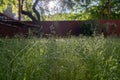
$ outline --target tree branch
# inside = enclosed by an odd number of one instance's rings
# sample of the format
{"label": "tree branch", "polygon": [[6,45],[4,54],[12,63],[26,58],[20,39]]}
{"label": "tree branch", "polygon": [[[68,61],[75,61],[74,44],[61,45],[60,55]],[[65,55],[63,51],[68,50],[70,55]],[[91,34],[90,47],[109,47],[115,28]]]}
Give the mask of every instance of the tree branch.
{"label": "tree branch", "polygon": [[34,22],[38,21],[36,19],[32,14],[32,12],[23,10],[23,6],[24,0],[22,0],[22,6],[21,10],[22,8],[21,12],[22,14],[27,16]]}
{"label": "tree branch", "polygon": [[35,17],[33,16],[31,12],[22,10],[22,14],[23,14],[27,16],[34,22],[36,22],[37,21]]}
{"label": "tree branch", "polygon": [[40,22],[40,13],[36,10],[36,6],[39,2],[39,0],[36,0],[35,3],[34,3],[32,8],[34,13],[36,14],[38,21],[39,24]]}

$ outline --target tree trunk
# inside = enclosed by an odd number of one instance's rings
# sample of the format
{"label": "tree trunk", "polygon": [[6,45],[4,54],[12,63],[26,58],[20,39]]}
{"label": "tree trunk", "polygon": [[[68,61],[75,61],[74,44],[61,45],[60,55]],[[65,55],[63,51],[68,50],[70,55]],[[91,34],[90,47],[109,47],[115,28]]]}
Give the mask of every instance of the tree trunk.
{"label": "tree trunk", "polygon": [[[36,5],[38,4],[39,0],[36,0],[35,3],[34,3],[32,8],[34,13],[36,14],[37,18],[37,20],[35,16],[33,16],[32,12],[23,10],[23,4],[22,7],[21,13],[24,15],[28,16],[33,22],[38,22],[36,23],[40,24],[40,15],[38,11],[36,9]],[[24,0],[22,0],[22,5],[24,2]]]}
{"label": "tree trunk", "polygon": [[[40,14],[36,9],[36,7],[39,2],[39,0],[35,0],[34,5],[33,3],[32,9],[36,16],[33,15],[32,12],[23,10],[23,4],[22,7],[22,11],[21,9],[22,13],[23,14],[29,17],[32,21],[36,23],[37,22],[38,26],[39,24],[38,31],[37,33],[39,34],[37,34],[39,38],[41,36],[42,28],[41,24],[40,20],[41,22],[40,17],[41,17]],[[24,0],[22,0],[22,5],[24,2]],[[37,18],[36,19],[36,17],[37,17]]]}

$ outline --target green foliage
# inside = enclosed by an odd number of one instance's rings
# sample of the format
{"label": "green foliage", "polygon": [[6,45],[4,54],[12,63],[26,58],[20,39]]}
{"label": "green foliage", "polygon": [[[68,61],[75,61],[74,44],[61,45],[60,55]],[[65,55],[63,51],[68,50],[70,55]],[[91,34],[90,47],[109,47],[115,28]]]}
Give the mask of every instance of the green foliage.
{"label": "green foliage", "polygon": [[[49,21],[56,21],[54,20],[59,21],[66,20],[64,21],[69,20],[67,21],[74,20],[85,20],[90,19],[90,16],[86,13],[82,12],[78,13],[59,13],[57,14],[44,16],[44,20]],[[84,15],[82,14],[84,13]]]}
{"label": "green foliage", "polygon": [[21,38],[9,39],[0,39],[0,80],[119,80],[120,78],[120,48],[120,39],[118,38],[112,38],[104,39],[103,36],[99,36],[101,37],[81,37],[73,38],[75,37],[69,38],[63,38],[65,39],[60,38],[54,39],[56,38],[40,39],[25,39]]}
{"label": "green foliage", "polygon": [[[70,13],[65,15],[63,13],[64,19],[63,18],[60,20],[65,20],[63,19],[68,20],[87,20],[91,19],[98,20],[102,18],[103,19],[108,19],[108,11],[107,0],[92,0],[92,2],[91,2],[88,0],[87,0],[86,4],[81,4],[78,2],[79,0],[72,1],[70,0],[72,2],[66,2],[65,4],[69,5],[67,6],[73,6],[68,8],[66,7],[69,11],[70,9]],[[120,1],[118,0],[110,0],[110,19],[119,19],[120,17]],[[55,20],[59,20],[60,19],[56,17]],[[51,16],[51,20],[53,20],[53,19]],[[62,16],[62,13],[61,14]]]}
{"label": "green foliage", "polygon": [[4,12],[2,11],[4,10],[9,6],[13,7],[12,8],[12,12],[14,13],[18,13],[18,7],[17,9],[18,5],[18,0],[1,0],[0,3],[0,12]]}
{"label": "green foliage", "polygon": [[86,21],[83,21],[80,26],[80,31],[82,35],[91,36],[95,34],[97,34],[97,36],[100,32],[100,24],[96,21],[92,20],[88,21],[90,20]]}
{"label": "green foliage", "polygon": [[55,21],[68,20],[72,20],[72,18],[69,18],[70,14],[64,13],[65,14],[60,14],[48,15],[44,17],[44,20],[49,21],[54,21],[57,20]]}
{"label": "green foliage", "polygon": [[[101,18],[102,16],[102,19],[107,19],[108,12],[107,11],[108,7],[106,3],[107,3],[107,0],[92,0],[92,3],[91,0],[86,0],[86,4],[85,2],[84,4],[79,2],[79,0],[67,0],[69,1],[63,0],[58,0],[59,3],[61,3],[60,7],[61,9],[62,7],[61,12],[61,14],[58,7],[58,15],[57,13],[57,9],[55,10],[56,14],[47,16],[44,14],[47,13],[49,14],[50,12],[46,6],[45,4],[48,2],[47,0],[40,0],[41,4],[40,2],[41,5],[38,6],[38,10],[41,10],[39,11],[41,15],[44,19],[45,16],[45,20],[80,20],[95,19],[97,20]],[[111,4],[110,9],[111,7],[110,12],[110,19],[119,19],[120,17],[120,0],[110,0],[110,6]],[[18,13],[18,0],[1,0],[0,3],[0,12],[1,12],[6,9],[8,5],[11,5],[12,7],[13,13]],[[29,11],[33,13],[31,14],[35,16],[34,12],[32,11],[32,7],[33,5],[32,0],[24,0],[23,7],[23,9]],[[28,17],[24,16],[23,20],[31,20]],[[70,14],[66,13],[66,11],[70,11]],[[84,3],[84,0],[80,0],[83,1]],[[43,2],[44,4],[42,4]]]}

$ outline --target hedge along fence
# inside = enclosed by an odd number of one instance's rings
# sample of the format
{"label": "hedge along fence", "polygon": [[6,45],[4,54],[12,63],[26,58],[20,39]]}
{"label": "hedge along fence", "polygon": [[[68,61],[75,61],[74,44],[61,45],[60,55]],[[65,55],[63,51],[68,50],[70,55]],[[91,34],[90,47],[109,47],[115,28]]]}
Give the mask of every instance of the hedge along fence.
{"label": "hedge along fence", "polygon": [[[98,34],[103,33],[104,33],[105,36],[115,35],[120,36],[120,20],[103,20],[95,21],[92,20],[88,21],[45,21],[41,22],[42,32],[43,35],[46,36],[50,34],[57,36],[62,36],[62,37],[64,36],[73,35],[77,36],[81,34],[85,35],[89,35],[88,36],[93,34],[94,33]],[[28,36],[30,34],[34,35],[38,35],[39,33],[39,25],[38,27],[34,27],[30,26],[31,27],[18,25],[14,26],[10,25],[2,24],[2,22],[0,22],[0,36],[4,37],[7,36],[12,37],[18,35]],[[29,22],[21,22],[23,23],[27,23],[27,24],[29,23],[33,25],[37,25],[35,23]]]}

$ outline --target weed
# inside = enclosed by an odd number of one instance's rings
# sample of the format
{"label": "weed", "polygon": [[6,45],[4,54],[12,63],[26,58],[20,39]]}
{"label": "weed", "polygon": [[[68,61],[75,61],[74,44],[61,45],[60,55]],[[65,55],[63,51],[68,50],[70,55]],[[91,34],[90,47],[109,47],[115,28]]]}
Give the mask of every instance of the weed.
{"label": "weed", "polygon": [[20,40],[18,39],[7,39],[9,38],[4,39],[0,39],[0,80],[50,80],[119,80],[120,78],[120,39],[118,38],[106,38],[106,40],[103,36],[95,37],[87,37],[81,36],[83,37],[76,37],[78,38],[73,37],[69,38],[50,38],[46,39],[42,38],[38,39],[25,39],[21,38]]}

